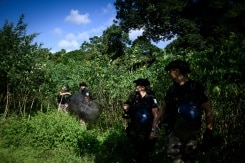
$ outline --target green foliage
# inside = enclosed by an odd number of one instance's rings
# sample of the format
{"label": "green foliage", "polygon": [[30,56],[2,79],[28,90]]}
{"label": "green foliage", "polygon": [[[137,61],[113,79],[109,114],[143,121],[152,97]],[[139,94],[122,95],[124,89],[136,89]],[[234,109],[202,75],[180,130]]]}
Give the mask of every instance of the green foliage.
{"label": "green foliage", "polygon": [[114,60],[115,59],[119,57],[123,56],[127,46],[130,42],[129,41],[129,37],[127,33],[123,32],[120,26],[116,26],[114,23],[112,26],[108,28],[103,32],[102,39],[102,44],[104,45],[104,49],[102,53],[103,55],[107,55],[111,57],[110,58]]}
{"label": "green foliage", "polygon": [[[42,49],[36,45],[31,45],[31,41],[34,35],[26,36],[25,31],[26,26],[21,19],[15,28],[12,24],[6,23],[0,31],[0,54],[2,61],[0,65],[1,76],[0,113],[6,121],[1,121],[0,128],[0,162],[112,162],[122,162],[128,159],[125,155],[130,156],[124,128],[126,123],[121,117],[123,103],[131,92],[135,90],[133,81],[138,78],[148,78],[155,93],[160,108],[167,89],[172,83],[163,68],[173,59],[183,59],[190,63],[192,70],[190,77],[201,82],[206,86],[208,94],[212,103],[215,117],[215,132],[223,137],[224,141],[221,145],[205,153],[199,153],[199,161],[205,160],[209,161],[216,160],[220,162],[244,162],[244,158],[241,158],[244,147],[244,94],[244,50],[245,46],[243,34],[230,32],[226,34],[230,37],[223,37],[217,45],[207,47],[202,51],[190,48],[183,48],[181,54],[175,49],[170,53],[150,45],[149,39],[140,36],[130,47],[126,47],[127,34],[122,33],[121,29],[114,26],[108,29],[102,37],[91,38],[89,43],[83,43],[80,50],[67,53],[64,49],[54,54],[50,53],[48,49]],[[79,90],[78,83],[85,81],[92,93],[93,98],[98,102],[102,110],[100,117],[95,123],[87,126],[87,130],[80,125],[75,118],[69,115],[56,112],[57,103],[56,98],[57,92],[63,84],[68,84],[73,94]],[[126,13],[128,17],[139,18],[138,12],[132,12],[141,4],[143,9],[147,9],[151,21],[147,21],[135,19],[135,23],[126,20],[124,25],[128,24],[130,28],[136,28],[138,21],[142,23],[148,22],[150,27],[156,18],[165,22],[158,21],[165,27],[173,21],[177,21],[178,14],[183,12],[183,6],[188,5],[177,1],[165,1],[169,4],[164,6],[162,2],[155,2],[150,5],[145,5],[138,1],[126,7],[133,15]],[[192,42],[187,42],[194,45],[195,41],[199,42],[199,35],[191,22],[181,19],[183,32],[194,31],[191,35]],[[167,161],[162,150],[165,136],[164,132],[153,154],[153,162]],[[113,49],[114,44],[119,45],[121,42],[123,46],[123,53],[118,57],[112,57],[117,49]],[[160,26],[152,26],[153,37],[158,37],[163,33],[158,33]],[[156,11],[163,6],[161,13],[166,13],[164,18],[157,17]],[[244,9],[232,10],[233,18]],[[164,38],[170,38],[174,36],[166,30]],[[216,9],[226,3],[215,4]],[[170,21],[169,14],[174,16]],[[167,9],[171,5],[171,10]]]}
{"label": "green foliage", "polygon": [[174,0],[154,1],[124,0],[117,0],[115,3],[117,13],[116,17],[118,22],[126,32],[132,29],[144,29],[143,35],[155,41],[164,40],[169,40],[176,38],[174,42],[167,47],[168,50],[172,50],[180,52],[196,50],[200,51],[208,48],[220,45],[221,42],[229,38],[230,33],[236,33],[238,40],[244,40],[244,12],[245,7],[243,2],[239,0],[217,0],[215,1],[199,0],[192,1],[188,0]]}
{"label": "green foliage", "polygon": [[117,128],[112,128],[111,127],[110,132],[105,132],[103,140],[101,142],[100,148],[98,148],[94,162],[100,162],[104,163],[109,162],[123,162],[123,159],[127,153],[127,149],[128,145],[122,130],[116,129]]}
{"label": "green foliage", "polygon": [[23,118],[19,120],[10,120],[3,124],[8,125],[3,128],[6,129],[1,132],[4,139],[8,140],[10,141],[5,144],[8,148],[11,145],[18,147],[20,144],[30,146],[36,147],[43,146],[47,148],[47,149],[59,147],[60,144],[67,149],[74,149],[78,148],[77,145],[77,139],[79,139],[76,134],[80,135],[82,133],[82,129],[76,122],[76,121],[69,116],[57,112],[53,112],[49,114],[42,113],[40,112],[34,117],[30,120]]}
{"label": "green foliage", "polygon": [[[1,97],[5,97],[0,100],[2,106],[6,106],[4,111],[1,107],[0,113],[4,112],[4,116],[7,116],[8,112],[13,113],[24,115],[26,114],[26,106],[29,106],[33,104],[36,96],[32,97],[33,94],[37,94],[40,85],[43,81],[43,73],[40,69],[40,64],[37,63],[35,59],[40,53],[38,44],[31,44],[33,40],[37,34],[26,35],[26,29],[27,25],[23,22],[24,16],[22,14],[16,26],[15,27],[12,23],[10,24],[6,21],[2,28],[0,30],[0,57],[1,61],[0,66],[1,82],[0,80]],[[27,111],[30,112],[30,110]]]}
{"label": "green foliage", "polygon": [[[43,113],[39,112],[37,115],[29,120],[24,118],[18,119],[11,117],[7,120],[1,122],[0,131],[0,153],[1,155],[0,162],[31,162],[35,161],[54,162],[95,162],[99,161],[106,162],[113,160],[117,160],[124,156],[121,154],[127,152],[122,147],[126,147],[124,143],[126,142],[124,133],[122,127],[111,129],[114,132],[107,131],[102,133],[92,128],[86,131],[85,126],[81,126],[76,119],[67,114],[50,111],[51,112]],[[106,155],[112,151],[115,155]],[[121,144],[117,142],[121,140]]]}
{"label": "green foliage", "polygon": [[87,60],[96,59],[96,56],[99,55],[105,55],[111,59],[113,60],[122,56],[123,56],[125,51],[126,51],[127,47],[130,43],[129,37],[127,33],[123,32],[121,27],[114,24],[113,25],[107,28],[103,33],[101,37],[95,36],[94,37],[89,39],[89,42],[84,42],[81,46],[81,51],[85,54],[84,56]]}
{"label": "green foliage", "polygon": [[84,156],[83,158],[79,157],[75,154],[68,150],[63,149],[59,149],[45,150],[41,147],[42,148],[35,149],[32,147],[20,147],[18,148],[10,148],[0,149],[0,154],[1,156],[0,161],[5,163],[6,162],[21,162],[25,163],[32,162],[43,162],[47,163],[60,162],[68,163],[72,162],[77,163],[83,162],[85,163],[89,163],[93,162],[93,158],[89,156]]}
{"label": "green foliage", "polygon": [[[26,118],[17,119],[13,117],[2,123],[0,129],[1,133],[0,146],[1,159],[1,162],[10,161],[27,161],[27,163],[29,158],[31,162],[35,160],[42,160],[50,162],[54,161],[61,162],[63,157],[65,163],[73,160],[79,163],[82,159],[78,157],[80,154],[85,156],[86,159],[91,159],[87,156],[87,153],[92,153],[97,150],[99,144],[93,131],[86,131],[85,126],[79,125],[78,121],[72,117],[64,113],[52,112],[52,111],[48,113],[42,113],[40,112],[34,117],[29,120],[25,119]],[[8,150],[14,150],[9,153]],[[53,156],[56,160],[52,159]]]}

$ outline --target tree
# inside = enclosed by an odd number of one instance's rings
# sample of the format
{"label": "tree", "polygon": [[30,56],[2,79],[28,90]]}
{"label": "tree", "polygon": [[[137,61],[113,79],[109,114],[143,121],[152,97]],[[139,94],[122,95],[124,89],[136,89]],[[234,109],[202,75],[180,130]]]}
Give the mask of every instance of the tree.
{"label": "tree", "polygon": [[94,59],[98,56],[96,55],[102,55],[103,50],[105,45],[102,44],[102,37],[97,36],[93,36],[95,37],[89,38],[89,42],[86,41],[82,43],[82,45],[80,47],[81,53],[82,51],[85,55],[84,54],[85,59]]}
{"label": "tree", "polygon": [[[1,88],[0,97],[3,97],[0,102],[1,102],[1,106],[5,106],[4,113],[4,117],[6,117],[12,102],[14,101],[18,106],[20,110],[19,111],[24,114],[25,110],[26,103],[28,102],[29,98],[28,98],[32,91],[36,89],[37,90],[42,78],[41,72],[39,68],[40,64],[38,64],[35,60],[40,54],[39,48],[41,47],[36,44],[32,44],[33,39],[37,36],[37,33],[26,35],[26,30],[27,24],[23,23],[24,15],[21,15],[19,20],[16,26],[14,27],[13,23],[9,23],[6,21],[3,26],[0,30],[0,60],[1,58],[0,67],[0,72],[1,76],[0,87]],[[0,108],[1,110],[4,108]]]}
{"label": "tree", "polygon": [[201,50],[210,46],[216,45],[230,37],[231,33],[236,33],[236,37],[243,40],[244,36],[245,20],[243,19],[245,15],[245,3],[241,0],[163,0],[159,1],[133,0],[116,0],[115,5],[117,12],[116,16],[117,20],[125,31],[128,31],[132,29],[144,29],[143,35],[154,41],[165,40],[169,40],[174,38],[178,38],[173,43],[168,46],[168,48],[175,48],[179,50],[184,50],[188,49],[197,50]]}
{"label": "tree", "polygon": [[117,58],[122,56],[123,55],[128,44],[130,43],[128,34],[122,31],[122,29],[120,26],[116,26],[114,23],[112,26],[108,28],[104,31],[102,36],[102,40],[104,47],[103,54],[109,55],[113,60]]}
{"label": "tree", "polygon": [[139,36],[138,38],[133,41],[132,45],[131,49],[132,47],[132,49],[137,48],[137,49],[139,52],[140,53],[144,55],[153,56],[151,55],[155,52],[160,52],[160,49],[154,45],[151,44],[150,40],[143,36]]}
{"label": "tree", "polygon": [[100,55],[106,55],[112,59],[114,60],[115,59],[124,55],[126,49],[130,42],[128,34],[122,31],[121,27],[114,24],[113,25],[107,28],[103,33],[101,37],[96,36],[92,38],[88,39],[91,41],[89,42],[84,42],[81,46],[81,51],[93,58],[93,56]]}

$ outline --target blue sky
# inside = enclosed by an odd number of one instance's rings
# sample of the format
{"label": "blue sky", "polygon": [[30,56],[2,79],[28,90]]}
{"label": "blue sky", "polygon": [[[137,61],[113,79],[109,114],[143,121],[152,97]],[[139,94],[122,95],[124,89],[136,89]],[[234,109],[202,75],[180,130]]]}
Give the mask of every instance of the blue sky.
{"label": "blue sky", "polygon": [[[33,40],[38,43],[43,43],[43,48],[50,48],[52,52],[55,52],[64,49],[68,51],[79,49],[82,43],[89,40],[89,38],[96,36],[101,36],[103,31],[113,24],[113,19],[115,19],[116,13],[114,5],[115,0],[71,0],[67,1],[63,0],[59,1],[60,0],[0,0],[0,25],[1,29],[6,19],[9,23],[13,23],[16,25],[19,19],[21,14],[25,14],[24,22],[28,24],[27,29],[27,34],[38,33],[40,34]],[[130,39],[133,40],[140,35],[142,31],[132,31],[130,34]],[[166,43],[160,42],[157,46],[161,48],[165,47]]]}

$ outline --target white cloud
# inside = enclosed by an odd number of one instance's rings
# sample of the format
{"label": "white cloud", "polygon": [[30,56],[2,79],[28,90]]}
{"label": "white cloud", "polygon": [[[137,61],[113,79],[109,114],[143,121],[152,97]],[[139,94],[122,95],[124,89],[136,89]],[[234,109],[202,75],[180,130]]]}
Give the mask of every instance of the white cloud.
{"label": "white cloud", "polygon": [[68,49],[70,48],[73,49],[78,49],[79,47],[79,45],[77,41],[75,40],[69,40],[71,41],[67,40],[61,40],[60,42],[59,40],[58,46],[63,49],[69,48]]}
{"label": "white cloud", "polygon": [[67,49],[65,50],[69,49],[72,50],[79,49],[81,44],[85,41],[88,41],[91,36],[90,37],[89,31],[88,32],[84,32],[76,34],[72,33],[69,33],[65,36],[66,37],[58,42],[58,47],[60,47],[62,49]]}
{"label": "white cloud", "polygon": [[57,27],[58,28],[54,28],[52,32],[53,34],[58,35],[62,35],[63,32],[62,29],[61,29]]}
{"label": "white cloud", "polygon": [[65,38],[67,39],[65,40],[76,40],[76,38],[75,34],[71,33],[68,33]]}
{"label": "white cloud", "polygon": [[142,35],[143,31],[142,29],[138,30],[132,30],[129,32],[129,36],[130,40],[135,40],[137,37]]}
{"label": "white cloud", "polygon": [[90,30],[77,33],[68,33],[63,39],[58,42],[58,47],[62,49],[66,49],[67,52],[69,48],[69,51],[79,49],[81,45],[84,41],[89,41],[89,38],[91,38],[95,36],[101,36],[104,30],[113,24],[113,19],[109,19],[109,21],[105,24],[100,26],[96,28],[93,28]]}
{"label": "white cloud", "polygon": [[89,18],[89,14],[87,13],[83,15],[80,15],[78,11],[79,10],[71,10],[70,13],[71,14],[65,17],[65,21],[75,24],[79,24],[77,25],[83,24],[87,24],[91,22],[91,20]]}
{"label": "white cloud", "polygon": [[[84,41],[89,41],[89,38],[91,38],[97,35],[97,36],[101,36],[106,27],[105,26],[101,26],[97,28],[94,28],[89,31],[80,32],[76,34],[72,33],[69,33],[65,36],[66,37],[58,42],[58,47],[62,49],[66,49],[67,52],[70,51],[79,49],[81,45]],[[134,41],[137,37],[142,35],[143,31],[144,30],[131,30],[129,33],[130,40]],[[163,48],[173,40],[169,40],[171,41],[160,41],[157,43],[152,42],[152,43],[160,48]]]}

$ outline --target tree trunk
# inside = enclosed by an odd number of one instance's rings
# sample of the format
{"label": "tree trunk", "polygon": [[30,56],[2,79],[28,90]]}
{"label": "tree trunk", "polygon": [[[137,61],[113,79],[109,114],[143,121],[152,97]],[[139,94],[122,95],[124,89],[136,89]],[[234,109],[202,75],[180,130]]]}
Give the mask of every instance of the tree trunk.
{"label": "tree trunk", "polygon": [[9,109],[9,99],[10,99],[9,95],[10,97],[9,88],[7,84],[7,89],[6,98],[6,102],[5,109],[4,113],[3,118],[6,119]]}

